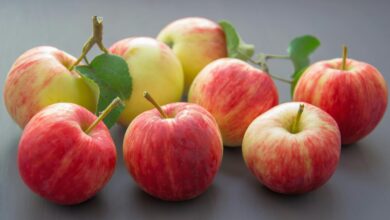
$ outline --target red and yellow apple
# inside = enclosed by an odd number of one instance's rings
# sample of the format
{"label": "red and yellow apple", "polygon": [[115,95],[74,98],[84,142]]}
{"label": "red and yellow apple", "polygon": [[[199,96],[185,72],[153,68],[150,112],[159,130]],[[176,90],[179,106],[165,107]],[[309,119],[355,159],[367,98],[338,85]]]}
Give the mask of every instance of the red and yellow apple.
{"label": "red and yellow apple", "polygon": [[117,42],[108,50],[112,53],[120,56],[124,58],[128,64],[129,69],[132,80],[132,92],[131,96],[128,100],[124,100],[126,108],[121,114],[119,118],[119,123],[127,127],[135,117],[141,113],[152,108],[152,106],[143,99],[143,92],[146,90],[154,94],[157,101],[162,104],[167,104],[173,102],[180,101],[183,92],[184,82],[184,77],[182,67],[180,62],[169,47],[155,39],[143,37],[138,37],[134,38],[128,38]]}
{"label": "red and yellow apple", "polygon": [[376,68],[369,64],[351,59],[347,59],[345,68],[342,68],[342,59],[335,59],[318,62],[311,65],[303,74],[299,80],[295,89],[293,99],[296,101],[302,101],[310,103],[319,107],[331,115],[337,122],[340,129],[343,144],[351,144],[358,141],[367,135],[377,126],[384,114],[387,106],[388,93],[386,83],[384,78]]}
{"label": "red and yellow apple", "polygon": [[69,103],[58,103],[49,106],[37,113],[29,122],[24,130],[19,144],[18,155],[18,162],[19,172],[23,180],[32,191],[45,198],[56,203],[65,205],[78,204],[94,196],[110,179],[114,171],[116,160],[116,149],[113,141],[107,128],[103,122],[99,122],[96,127],[87,134],[84,130],[96,120],[96,116],[86,109],[80,106]]}
{"label": "red and yellow apple", "polygon": [[157,39],[162,41],[169,45],[179,59],[183,67],[185,76],[185,89],[187,92],[196,75],[209,63],[219,58],[227,57],[227,51],[224,31],[218,24],[205,18],[193,17],[186,18],[183,18],[175,21],[166,26],[158,35]]}
{"label": "red and yellow apple", "polygon": [[31,49],[24,53],[15,61],[8,74],[3,93],[6,108],[13,119],[23,129],[27,123],[38,111],[51,104],[61,102],[69,102],[78,104],[94,112],[96,105],[97,97],[93,90],[88,86],[77,72],[68,70],[68,69],[76,60],[74,57],[64,52],[53,47],[43,46]]}
{"label": "red and yellow apple", "polygon": [[[335,171],[339,161],[341,144],[340,132],[336,122],[329,114],[315,106],[305,103],[292,102],[279,105],[262,114],[252,122],[245,133],[243,141],[242,150],[245,163],[252,173],[261,183],[273,191],[286,194],[294,194],[307,192],[316,189],[325,183],[332,175]],[[298,108],[300,110],[297,115]]]}
{"label": "red and yellow apple", "polygon": [[218,127],[212,115],[203,108],[195,104],[183,103],[174,103],[163,106],[161,111],[165,112],[166,116],[162,116],[157,110],[149,110],[137,116],[129,126],[124,137],[123,149],[123,153],[126,166],[135,181],[144,191],[153,196],[163,200],[174,201],[188,200],[198,196],[206,190],[212,182],[220,166],[222,158],[223,150],[222,142]]}
{"label": "red and yellow apple", "polygon": [[195,79],[190,89],[188,97],[189,101],[200,105],[209,111],[215,118],[220,128],[223,139],[224,145],[229,146],[240,146],[245,132],[250,123],[258,116],[272,107],[278,104],[278,95],[276,86],[270,76],[264,72],[249,65],[241,60],[230,58],[224,58],[212,62],[203,69]]}

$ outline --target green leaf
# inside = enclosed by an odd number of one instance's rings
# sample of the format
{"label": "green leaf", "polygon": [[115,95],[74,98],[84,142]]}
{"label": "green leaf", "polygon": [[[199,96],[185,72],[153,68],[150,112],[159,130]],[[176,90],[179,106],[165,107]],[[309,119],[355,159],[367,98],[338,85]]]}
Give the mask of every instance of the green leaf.
{"label": "green leaf", "polygon": [[237,58],[246,61],[250,59],[253,56],[254,52],[254,45],[245,43],[241,38],[236,30],[232,24],[227,21],[220,21],[219,24],[221,26],[224,31],[226,39],[227,44],[228,56],[233,58]]}
{"label": "green leaf", "polygon": [[294,73],[292,76],[291,93],[292,97],[295,87],[306,68],[310,65],[310,61],[309,57],[320,45],[320,41],[316,37],[309,35],[305,35],[296,38],[291,41],[288,47],[287,51],[294,66]]}
{"label": "green leaf", "polygon": [[293,77],[303,68],[307,67],[310,63],[310,59],[309,58],[310,54],[314,52],[320,45],[320,41],[316,37],[309,35],[305,35],[296,38],[291,41],[288,47],[287,51],[293,63],[295,71]]}
{"label": "green leaf", "polygon": [[294,72],[293,76],[294,75],[291,85],[291,90],[290,90],[292,98],[294,94],[294,92],[296,85],[303,74],[307,68],[304,68],[300,70],[295,72]]}
{"label": "green leaf", "polygon": [[[101,54],[93,59],[89,65],[76,66],[75,69],[83,78],[87,78],[86,82],[90,84],[92,80],[99,87],[99,96],[96,114],[98,115],[102,111],[117,97],[121,98],[123,100],[127,99],[130,97],[132,90],[132,80],[130,76],[128,66],[125,60],[119,56],[108,54]],[[108,128],[112,127],[116,122],[120,114],[124,109],[123,105],[120,106],[111,111],[111,112],[104,120],[104,122]]]}

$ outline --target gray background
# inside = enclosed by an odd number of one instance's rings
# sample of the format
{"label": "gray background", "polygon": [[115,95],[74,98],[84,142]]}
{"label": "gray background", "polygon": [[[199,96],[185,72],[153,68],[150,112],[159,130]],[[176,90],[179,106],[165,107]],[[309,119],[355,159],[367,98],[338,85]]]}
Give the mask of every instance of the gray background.
{"label": "gray background", "polygon": [[[390,81],[389,51],[390,27],[390,2],[385,0],[379,1],[364,1],[360,0],[340,1],[309,0],[291,1],[270,0],[266,1],[209,1],[205,0],[181,1],[90,1],[86,2],[73,0],[59,1],[40,0],[24,2],[15,0],[11,2],[0,1],[0,83],[2,91],[7,72],[14,60],[26,50],[39,45],[52,45],[78,57],[82,45],[90,34],[91,24],[90,19],[92,15],[102,15],[105,20],[105,43],[107,47],[116,41],[129,36],[155,36],[168,23],[176,19],[189,16],[203,16],[215,20],[227,19],[234,23],[245,40],[254,43],[257,47],[257,51],[277,53],[284,53],[288,43],[293,37],[305,34],[314,34],[321,39],[322,45],[312,58],[318,60],[339,57],[341,53],[341,45],[345,43],[350,47],[350,57],[371,63],[380,70],[388,82]],[[123,163],[121,149],[125,128],[115,127],[111,131],[117,145],[118,153],[117,168],[111,181],[96,197],[80,205],[71,207],[62,207],[43,200],[28,190],[19,177],[16,164],[17,146],[21,131],[7,114],[1,96],[0,121],[0,219],[139,219],[303,219],[389,219],[390,209],[390,177],[389,142],[390,116],[388,112],[374,132],[357,144],[342,148],[341,160],[338,169],[332,178],[326,185],[314,192],[298,196],[285,196],[273,193],[261,186],[246,168],[243,162],[240,149],[225,149],[223,163],[214,183],[205,194],[191,201],[176,203],[168,203],[152,198],[138,189],[126,171]],[[292,70],[290,63],[283,61],[274,61],[270,67],[272,72],[287,76]],[[290,100],[289,87],[285,84],[277,82],[281,103]],[[96,49],[89,57],[97,53]]]}

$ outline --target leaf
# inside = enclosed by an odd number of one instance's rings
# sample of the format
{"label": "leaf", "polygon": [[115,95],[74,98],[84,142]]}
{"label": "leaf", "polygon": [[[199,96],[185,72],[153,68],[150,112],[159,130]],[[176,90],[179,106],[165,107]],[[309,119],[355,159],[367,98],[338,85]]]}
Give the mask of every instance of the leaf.
{"label": "leaf", "polygon": [[[128,66],[125,60],[119,56],[110,54],[101,54],[94,58],[89,65],[76,66],[75,69],[83,78],[87,78],[86,82],[90,84],[92,80],[99,87],[99,96],[96,114],[98,115],[102,111],[117,97],[121,98],[123,100],[127,99],[130,97],[132,90],[132,79],[130,76]],[[112,127],[116,122],[120,114],[124,109],[123,105],[120,106],[111,111],[111,112],[104,120],[104,122],[108,128]]]}
{"label": "leaf", "polygon": [[305,35],[296,38],[291,41],[288,47],[287,51],[293,63],[295,71],[293,77],[303,68],[307,67],[310,63],[309,57],[311,53],[312,53],[320,46],[320,42],[316,37],[309,35]]}
{"label": "leaf", "polygon": [[320,41],[316,37],[309,35],[305,35],[296,38],[291,41],[288,47],[287,51],[294,66],[295,70],[293,76],[292,74],[291,94],[293,97],[293,93],[296,85],[306,68],[309,66],[310,62],[309,56],[320,46]]}
{"label": "leaf", "polygon": [[291,90],[290,90],[292,98],[294,94],[294,92],[296,85],[303,74],[307,68],[304,68],[300,70],[295,72],[294,72],[293,76],[294,75],[291,85]]}
{"label": "leaf", "polygon": [[232,24],[227,21],[220,21],[219,24],[221,26],[224,31],[226,39],[227,44],[228,56],[233,58],[237,58],[246,61],[250,59],[253,56],[254,52],[254,45],[245,43],[241,38],[236,30]]}

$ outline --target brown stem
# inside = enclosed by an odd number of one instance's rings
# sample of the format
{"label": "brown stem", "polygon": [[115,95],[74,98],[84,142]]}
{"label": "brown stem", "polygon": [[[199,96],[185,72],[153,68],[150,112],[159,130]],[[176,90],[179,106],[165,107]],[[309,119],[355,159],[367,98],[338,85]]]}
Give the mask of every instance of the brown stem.
{"label": "brown stem", "polygon": [[343,50],[342,63],[341,70],[346,70],[346,65],[348,54],[348,49],[346,45],[343,45]]}
{"label": "brown stem", "polygon": [[144,96],[148,101],[154,105],[154,106],[160,113],[163,118],[168,118],[168,117],[165,112],[164,112],[160,106],[151,96],[147,91],[144,91]]}
{"label": "brown stem", "polygon": [[102,41],[103,37],[103,17],[94,16],[92,17],[93,25],[93,33],[92,35],[83,46],[82,53],[78,59],[68,68],[71,71],[85,58],[87,54],[94,45],[95,44],[97,44],[100,49],[101,50],[105,53],[108,53],[108,51],[104,46]]}

